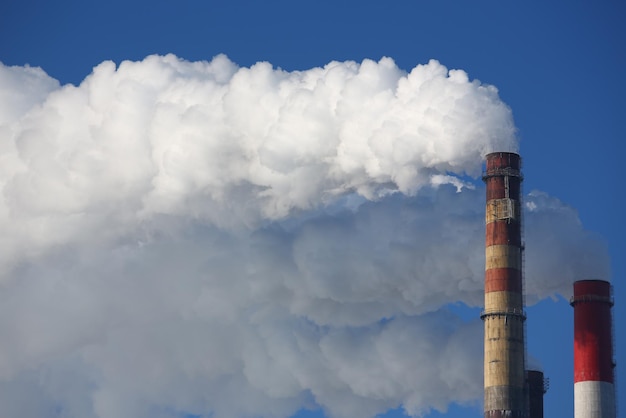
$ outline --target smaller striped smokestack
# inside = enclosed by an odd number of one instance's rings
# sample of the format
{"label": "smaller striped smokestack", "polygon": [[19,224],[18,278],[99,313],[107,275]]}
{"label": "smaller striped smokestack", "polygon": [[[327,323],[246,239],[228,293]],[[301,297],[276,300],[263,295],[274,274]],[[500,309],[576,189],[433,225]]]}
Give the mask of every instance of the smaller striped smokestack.
{"label": "smaller striped smokestack", "polygon": [[614,379],[614,369],[611,309],[613,305],[610,282],[601,280],[582,280],[574,283],[574,294],[570,302],[574,309],[574,382],[575,418],[615,418],[616,414]]}

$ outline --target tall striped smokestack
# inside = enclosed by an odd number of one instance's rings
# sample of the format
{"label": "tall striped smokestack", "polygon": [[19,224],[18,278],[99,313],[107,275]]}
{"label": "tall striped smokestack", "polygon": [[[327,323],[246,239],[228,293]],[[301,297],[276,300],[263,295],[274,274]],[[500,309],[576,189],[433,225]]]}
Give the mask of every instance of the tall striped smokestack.
{"label": "tall striped smokestack", "polygon": [[610,282],[600,280],[582,280],[574,283],[574,294],[571,300],[571,304],[574,309],[574,380],[575,418],[614,418],[616,414],[614,379],[614,371],[611,308],[613,304]]}
{"label": "tall striped smokestack", "polygon": [[523,309],[522,272],[521,214],[520,197],[522,177],[520,156],[514,153],[498,152],[486,155],[486,170],[483,176],[486,186],[486,260],[485,283],[485,309],[480,317],[484,320],[485,337],[484,348],[484,418],[527,418],[524,328],[525,315]]}

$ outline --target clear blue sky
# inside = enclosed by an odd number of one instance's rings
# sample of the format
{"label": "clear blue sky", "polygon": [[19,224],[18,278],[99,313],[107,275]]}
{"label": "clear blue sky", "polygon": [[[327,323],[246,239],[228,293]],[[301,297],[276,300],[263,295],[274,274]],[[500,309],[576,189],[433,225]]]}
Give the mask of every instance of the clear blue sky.
{"label": "clear blue sky", "polygon": [[[0,6],[0,60],[6,65],[37,65],[62,83],[78,84],[103,60],[140,60],[148,55],[172,53],[189,61],[208,60],[222,52],[242,67],[264,60],[286,70],[302,70],[337,61],[393,58],[399,67],[408,70],[433,58],[449,68],[463,68],[472,79],[497,86],[501,99],[512,108],[521,143],[526,192],[536,189],[544,191],[577,209],[585,228],[600,235],[609,247],[614,288],[618,399],[626,399],[625,329],[619,318],[626,318],[626,268],[623,211],[624,122],[626,89],[624,70],[626,63],[626,7],[616,0],[531,2],[421,0],[384,2],[364,0],[302,2],[280,0],[184,1],[42,1],[4,1]],[[572,311],[565,299],[546,300],[528,308],[527,336],[529,353],[540,361],[552,384],[545,398],[546,417],[573,416],[572,349]],[[476,405],[465,408],[454,406],[446,413],[431,412],[430,417],[479,417],[483,414]],[[478,316],[479,309],[458,308],[467,319]],[[296,417],[323,417],[323,411],[303,412]],[[384,417],[401,417],[400,409],[388,412]]]}

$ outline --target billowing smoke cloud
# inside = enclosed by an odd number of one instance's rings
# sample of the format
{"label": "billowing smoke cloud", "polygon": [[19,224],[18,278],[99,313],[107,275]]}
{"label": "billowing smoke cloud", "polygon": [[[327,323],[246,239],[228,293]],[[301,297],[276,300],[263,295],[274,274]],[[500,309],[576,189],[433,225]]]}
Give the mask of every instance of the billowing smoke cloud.
{"label": "billowing smoke cloud", "polygon": [[[61,86],[38,68],[0,66],[0,245],[0,412],[1,416],[121,418],[203,416],[220,417],[288,417],[301,408],[322,407],[331,417],[367,417],[402,405],[408,414],[419,415],[452,402],[475,403],[482,395],[482,325],[479,320],[466,322],[449,310],[449,303],[482,304],[484,260],[484,189],[476,181],[485,152],[517,149],[511,110],[498,98],[497,90],[432,61],[405,74],[391,60],[333,63],[303,72],[285,72],[265,63],[242,69],[223,56],[193,64],[170,55],[149,57],[140,62],[102,63],[78,86]],[[569,291],[568,284],[580,274],[605,272],[605,248],[581,226],[575,211],[554,198],[535,192],[526,197],[527,285],[530,301]]]}

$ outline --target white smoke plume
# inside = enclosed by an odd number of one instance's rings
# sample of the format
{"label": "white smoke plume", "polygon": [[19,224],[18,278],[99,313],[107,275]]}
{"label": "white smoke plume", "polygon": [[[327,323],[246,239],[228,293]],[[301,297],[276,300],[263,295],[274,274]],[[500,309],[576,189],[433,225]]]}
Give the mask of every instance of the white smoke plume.
{"label": "white smoke plume", "polygon": [[[484,189],[476,181],[484,154],[491,151],[518,151],[511,111],[499,98],[496,89],[433,61],[405,73],[390,60],[333,63],[307,71],[287,72],[263,63],[242,69],[221,55],[208,62],[189,62],[170,56],[151,56],[140,62],[102,63],[78,86],[61,85],[38,68],[0,66],[0,360],[0,416],[114,418],[209,416],[216,418],[249,417],[288,417],[301,408],[323,408],[330,417],[369,417],[399,406],[415,417],[434,408],[444,410],[450,402],[475,403],[482,395],[482,323],[463,321],[446,307],[451,303],[481,306],[484,275]],[[537,192],[526,198],[527,284],[531,301],[569,291],[568,284],[580,274],[605,272],[606,258],[602,242],[583,229],[574,210],[555,199]],[[574,255],[577,265],[561,268]]]}

